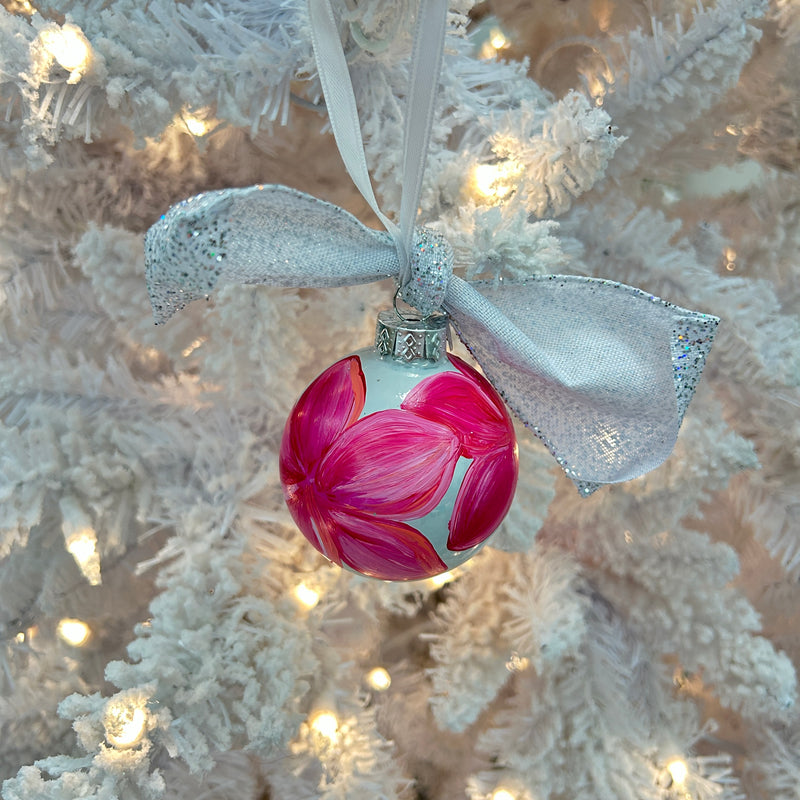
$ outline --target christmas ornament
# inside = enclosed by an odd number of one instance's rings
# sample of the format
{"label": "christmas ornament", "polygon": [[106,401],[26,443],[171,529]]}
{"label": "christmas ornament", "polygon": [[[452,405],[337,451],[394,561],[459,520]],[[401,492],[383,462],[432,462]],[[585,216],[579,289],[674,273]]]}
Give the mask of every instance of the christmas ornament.
{"label": "christmas ornament", "polygon": [[[342,209],[286,187],[264,185],[205,193],[177,204],[149,230],[145,244],[148,287],[158,323],[223,283],[257,283],[289,287],[334,287],[396,277],[399,295],[426,319],[443,312],[504,401],[545,444],[584,496],[604,484],[630,480],[660,465],[673,450],[681,420],[699,380],[719,319],[680,308],[636,288],[605,280],[563,275],[537,276],[494,284],[468,282],[453,274],[453,249],[437,231],[415,225],[431,123],[447,19],[448,0],[421,0],[417,19],[404,131],[402,193],[397,224],[382,212],[371,186],[351,77],[330,0],[308,0],[308,11],[314,52],[332,131],[348,173],[387,231],[370,230]],[[418,400],[431,394],[414,384],[395,407],[374,405],[373,362],[358,353],[332,367],[304,394],[289,421],[282,456],[284,485],[292,514],[302,530],[327,557],[367,574],[403,578],[436,573],[488,535],[488,520],[500,520],[511,497],[488,490],[491,470],[473,469],[488,456],[475,449],[477,439],[457,424],[470,419],[469,402],[450,415]],[[403,419],[409,442],[421,441],[424,426],[437,425],[428,455],[409,453],[414,448],[395,436],[394,465],[389,451],[371,446]],[[448,518],[445,544],[419,527],[430,512]],[[443,373],[487,384],[463,364],[448,359]],[[477,489],[475,508],[469,510],[464,486]],[[500,408],[472,394],[470,403]],[[377,465],[395,477],[382,483]],[[419,472],[414,474],[412,454],[421,458]],[[498,473],[509,475],[508,454]],[[328,383],[345,391],[327,395]],[[370,420],[380,412],[385,427]],[[430,381],[455,381],[437,374]],[[398,495],[398,480],[407,491]]]}
{"label": "christmas ornament", "polygon": [[393,310],[379,313],[375,349],[358,351],[328,368],[308,387],[289,415],[280,451],[280,473],[287,504],[300,530],[325,557],[365,575],[388,580],[413,580],[431,577],[454,567],[472,557],[501,522],[511,504],[517,480],[517,448],[513,426],[502,401],[487,380],[458,357],[445,353],[446,318],[442,315],[422,321],[404,319]]}

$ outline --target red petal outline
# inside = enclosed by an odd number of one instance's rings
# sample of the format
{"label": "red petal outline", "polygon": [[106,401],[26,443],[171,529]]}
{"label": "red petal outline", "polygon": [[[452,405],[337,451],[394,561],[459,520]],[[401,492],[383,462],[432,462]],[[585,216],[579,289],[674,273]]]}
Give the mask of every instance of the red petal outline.
{"label": "red petal outline", "polygon": [[332,506],[400,520],[418,518],[433,510],[446,492],[451,482],[460,451],[459,439],[449,427],[401,410],[389,409],[368,415],[347,429],[336,441],[321,462],[317,475],[319,490],[326,493]]}
{"label": "red petal outline", "polygon": [[405,581],[427,578],[445,571],[447,567],[438,555],[429,541],[416,529],[404,523],[391,520],[381,520],[357,513],[348,514],[340,511],[331,510],[331,518],[339,531],[338,545],[343,563],[360,573],[378,579]]}
{"label": "red petal outline", "polygon": [[494,401],[494,391],[490,386],[491,395],[470,377],[457,372],[445,372],[424,379],[411,390],[401,404],[402,409],[447,426],[457,433],[461,439],[465,456],[473,458],[513,441],[514,435],[510,420],[504,408],[499,408]]}
{"label": "red petal outline", "polygon": [[337,542],[339,534],[332,522],[328,510],[319,504],[319,499],[312,486],[307,481],[293,487],[284,487],[284,493],[289,510],[297,526],[307,539],[328,559],[341,566],[341,559]]}
{"label": "red petal outline", "polygon": [[513,499],[518,476],[518,452],[515,446],[503,448],[492,455],[479,458],[470,465],[458,493],[449,525],[450,530],[447,545],[450,550],[459,551],[470,549],[485,540],[499,526],[509,509]]}
{"label": "red petal outline", "polygon": [[327,369],[311,383],[295,405],[287,421],[280,449],[280,464],[281,480],[286,484],[298,483],[310,475],[323,455],[344,430],[355,422],[364,407],[366,392],[366,384],[359,357],[354,355],[341,360]]}

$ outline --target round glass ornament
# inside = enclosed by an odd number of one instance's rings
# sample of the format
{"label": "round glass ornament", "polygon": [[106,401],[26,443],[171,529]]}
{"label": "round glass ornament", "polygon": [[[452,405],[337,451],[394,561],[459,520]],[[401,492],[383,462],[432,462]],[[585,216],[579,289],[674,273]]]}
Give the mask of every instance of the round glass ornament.
{"label": "round glass ornament", "polygon": [[409,321],[390,309],[378,315],[375,347],[350,354],[327,369],[308,386],[288,417],[280,449],[280,476],[287,505],[301,532],[330,561],[364,575],[385,580],[419,580],[445,572],[471,558],[500,524],[512,502],[518,474],[518,451],[513,427],[504,403],[486,379],[462,360],[446,352],[447,321],[444,315]]}

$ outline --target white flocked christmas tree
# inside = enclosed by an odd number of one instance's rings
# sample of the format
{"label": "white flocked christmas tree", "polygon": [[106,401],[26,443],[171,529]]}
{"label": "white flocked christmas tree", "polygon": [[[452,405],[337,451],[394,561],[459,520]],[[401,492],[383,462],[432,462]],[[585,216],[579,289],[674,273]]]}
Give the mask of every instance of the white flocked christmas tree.
{"label": "white flocked christmas tree", "polygon": [[[453,0],[418,219],[448,236],[461,277],[497,280],[552,273],[606,277],[723,319],[672,457],[646,476],[581,497],[538,439],[519,424],[520,479],[512,510],[486,548],[454,573],[424,582],[390,583],[363,578],[327,563],[296,529],[283,502],[276,461],[286,415],[310,379],[343,355],[370,344],[376,311],[392,301],[393,281],[324,290],[226,286],[155,327],[145,282],[144,233],[173,203],[204,190],[280,183],[340,205],[377,229],[380,225],[346,173],[326,119],[305,0],[86,0],[80,3],[3,0],[0,13],[0,768],[3,800],[198,800],[394,799],[419,800],[790,800],[800,796],[800,731],[795,670],[800,661],[800,69],[800,5],[794,0],[490,0]],[[370,172],[384,211],[399,212],[404,109],[417,0],[336,0],[334,6],[354,85]]]}

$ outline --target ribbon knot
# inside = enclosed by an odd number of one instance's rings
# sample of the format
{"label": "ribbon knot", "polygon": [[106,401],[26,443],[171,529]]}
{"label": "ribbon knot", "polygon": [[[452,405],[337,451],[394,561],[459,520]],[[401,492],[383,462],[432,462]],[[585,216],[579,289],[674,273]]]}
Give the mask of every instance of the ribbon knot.
{"label": "ribbon knot", "polygon": [[428,227],[420,226],[415,228],[414,243],[409,259],[410,268],[409,277],[404,283],[401,278],[400,295],[404,301],[418,310],[423,317],[427,317],[442,309],[452,274],[454,256],[452,247],[443,235]]}

